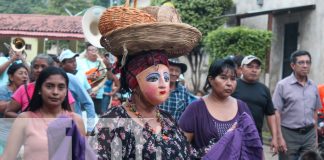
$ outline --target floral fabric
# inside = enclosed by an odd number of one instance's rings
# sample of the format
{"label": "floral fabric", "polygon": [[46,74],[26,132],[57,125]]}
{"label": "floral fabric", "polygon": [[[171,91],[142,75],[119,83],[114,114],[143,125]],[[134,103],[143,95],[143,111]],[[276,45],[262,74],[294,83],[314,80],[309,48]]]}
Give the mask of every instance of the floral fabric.
{"label": "floral fabric", "polygon": [[191,148],[184,135],[178,128],[178,127],[170,115],[163,111],[160,111],[162,118],[163,127],[161,132],[162,134],[153,134],[147,127],[143,127],[133,120],[127,113],[123,107],[113,107],[104,115],[99,120],[96,127],[97,130],[95,136],[90,138],[90,144],[95,150],[98,155],[98,159],[136,159],[136,158],[148,160],[153,159],[173,159],[175,160],[192,159]]}

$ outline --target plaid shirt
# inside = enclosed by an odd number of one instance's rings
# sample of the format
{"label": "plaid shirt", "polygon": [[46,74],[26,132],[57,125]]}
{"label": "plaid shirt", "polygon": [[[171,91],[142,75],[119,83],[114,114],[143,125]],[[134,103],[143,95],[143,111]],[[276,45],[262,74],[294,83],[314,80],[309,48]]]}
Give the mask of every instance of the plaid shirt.
{"label": "plaid shirt", "polygon": [[196,97],[191,94],[184,86],[179,83],[177,83],[177,87],[172,91],[171,92],[168,99],[163,103],[159,106],[159,108],[171,114],[173,118],[177,121],[178,121],[181,115],[184,111],[187,106],[194,100],[196,100]]}

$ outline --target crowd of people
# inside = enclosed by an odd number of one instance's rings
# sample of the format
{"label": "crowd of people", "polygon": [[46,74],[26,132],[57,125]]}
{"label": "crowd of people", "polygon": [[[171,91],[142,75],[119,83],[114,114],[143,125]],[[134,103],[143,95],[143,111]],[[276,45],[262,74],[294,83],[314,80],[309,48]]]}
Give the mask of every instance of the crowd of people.
{"label": "crowd of people", "polygon": [[[259,81],[263,61],[254,55],[229,57],[212,60],[206,78],[204,89],[195,96],[182,84],[180,76],[187,72],[187,65],[179,61],[179,57],[189,53],[198,43],[201,38],[201,32],[192,26],[178,22],[160,22],[150,16],[141,24],[130,24],[121,28],[114,26],[98,25],[103,35],[101,43],[109,53],[101,54],[98,48],[89,43],[85,43],[85,55],[80,55],[68,49],[64,50],[58,55],[38,54],[29,64],[21,52],[9,47],[8,55],[0,58],[0,116],[0,123],[0,159],[11,160],[20,156],[24,159],[132,159],[199,159],[260,160],[265,159],[262,134],[264,119],[267,123],[272,137],[270,142],[271,152],[279,155],[279,159],[285,160],[310,159],[322,159],[317,152],[318,144],[318,137],[322,136],[323,131],[317,132],[318,112],[321,107],[321,98],[316,85],[308,76],[312,60],[310,52],[298,50],[291,54],[291,62],[292,74],[278,82],[272,95],[267,86]],[[187,35],[180,38],[177,34],[167,32],[163,29],[176,31]],[[106,11],[103,16],[112,16],[117,13]],[[116,60],[110,60],[113,54]],[[124,38],[115,38],[122,35]]]}

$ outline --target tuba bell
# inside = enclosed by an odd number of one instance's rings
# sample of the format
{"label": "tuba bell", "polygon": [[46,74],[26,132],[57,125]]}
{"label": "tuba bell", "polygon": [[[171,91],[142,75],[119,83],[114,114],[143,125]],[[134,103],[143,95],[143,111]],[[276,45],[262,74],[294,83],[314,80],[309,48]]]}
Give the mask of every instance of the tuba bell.
{"label": "tuba bell", "polygon": [[99,31],[98,26],[100,17],[105,10],[106,8],[99,6],[93,6],[86,11],[82,19],[82,29],[86,40],[94,46],[98,48],[103,48],[100,43],[100,39],[102,36]]}
{"label": "tuba bell", "polygon": [[25,41],[21,38],[17,37],[19,38],[16,38],[12,41],[11,46],[12,49],[16,52],[20,52],[24,50],[25,50]]}

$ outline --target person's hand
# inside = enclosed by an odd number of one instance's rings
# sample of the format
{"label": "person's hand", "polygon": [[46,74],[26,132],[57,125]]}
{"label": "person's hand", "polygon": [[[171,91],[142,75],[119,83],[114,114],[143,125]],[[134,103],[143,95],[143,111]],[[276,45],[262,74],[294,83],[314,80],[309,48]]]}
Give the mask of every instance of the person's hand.
{"label": "person's hand", "polygon": [[19,58],[24,64],[26,61],[27,56],[21,52],[20,51],[20,56]]}
{"label": "person's hand", "polygon": [[97,94],[95,92],[91,92],[90,95],[90,97],[95,98]]}
{"label": "person's hand", "polygon": [[320,136],[324,136],[324,127],[320,127],[316,130],[318,131],[318,135]]}
{"label": "person's hand", "polygon": [[10,58],[10,61],[13,62],[20,59],[21,57],[21,53],[19,52],[14,52],[13,50],[13,53]]}
{"label": "person's hand", "polygon": [[279,150],[278,143],[278,138],[272,138],[271,142],[270,149],[273,154],[272,156],[276,155],[277,153],[278,155],[278,148]]}
{"label": "person's hand", "polygon": [[288,149],[287,148],[286,143],[283,137],[281,136],[279,136],[278,141],[278,151],[281,152],[286,153]]}
{"label": "person's hand", "polygon": [[109,68],[109,58],[108,60],[107,56],[102,56],[102,60],[106,67],[107,68]]}
{"label": "person's hand", "polygon": [[97,73],[95,72],[93,73],[92,73],[88,75],[87,74],[87,78],[91,80],[95,80],[97,77]]}

